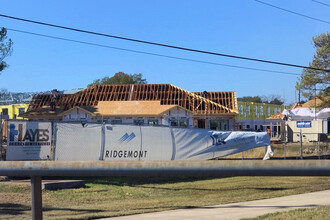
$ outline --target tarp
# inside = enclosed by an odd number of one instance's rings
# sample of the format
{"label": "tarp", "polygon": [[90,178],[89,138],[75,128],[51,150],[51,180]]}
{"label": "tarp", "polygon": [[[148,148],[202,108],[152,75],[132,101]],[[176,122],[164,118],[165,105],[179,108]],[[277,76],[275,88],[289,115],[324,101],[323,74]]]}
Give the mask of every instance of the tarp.
{"label": "tarp", "polygon": [[50,122],[21,121],[13,121],[9,120],[7,126],[7,135],[8,133],[7,141],[6,160],[10,161],[27,160],[41,160],[50,159],[50,152],[52,132],[52,127]]}
{"label": "tarp", "polygon": [[322,111],[317,112],[316,117],[319,119],[326,119],[330,118],[330,108],[325,108],[321,110]]}
{"label": "tarp", "polygon": [[270,145],[270,136],[265,132],[246,132],[224,131],[217,131],[202,129],[179,128],[125,125],[83,125],[81,124],[57,123],[57,129],[55,155],[55,160],[205,160],[234,154],[254,148]]}
{"label": "tarp", "polygon": [[282,113],[284,115],[289,116],[287,117],[291,120],[305,120],[320,119],[318,120],[326,119],[330,117],[330,108],[325,108],[320,111],[315,113],[315,109],[313,107],[312,109],[308,108],[296,108],[292,110],[288,110],[284,109]]}

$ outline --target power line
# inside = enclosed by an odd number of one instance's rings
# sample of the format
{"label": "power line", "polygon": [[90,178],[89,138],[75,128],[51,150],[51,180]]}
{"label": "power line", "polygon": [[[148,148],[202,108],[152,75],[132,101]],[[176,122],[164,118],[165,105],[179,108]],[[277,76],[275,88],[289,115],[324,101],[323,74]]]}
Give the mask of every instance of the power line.
{"label": "power line", "polygon": [[299,13],[285,9],[271,4],[258,0],[254,0],[257,2],[271,7],[284,11],[297,15],[307,18],[321,22],[325,23],[330,24],[330,22],[328,21],[323,20],[309,16]]}
{"label": "power line", "polygon": [[76,40],[65,38],[48,35],[19,30],[16,29],[6,28],[7,30],[38,36],[49,38],[66,41],[78,43],[88,45],[101,47],[110,49],[114,49],[124,51],[137,53],[162,57],[174,59],[187,61],[206,64],[235,68],[252,70],[256,71],[269,72],[290,75],[300,76],[300,74],[288,72],[271,70],[255,68],[241,66],[224,64],[220,63],[211,62],[192,59],[178,57],[165,55],[161,54],[153,53],[142,51],[128,49],[116,47],[88,42]]}
{"label": "power line", "polygon": [[318,1],[314,0],[311,1],[327,6],[330,7],[330,5],[323,2]]}
{"label": "power line", "polygon": [[188,51],[192,52],[196,52],[206,54],[226,57],[246,60],[266,63],[293,67],[310,69],[328,72],[330,72],[330,70],[328,70],[299,65],[279,62],[272,61],[252,58],[232,55],[213,52],[207,51],[188,48],[176,46],[165,44],[147,41],[129,38],[118,36],[101,33],[95,32],[79,29],[63,26],[46,23],[42,22],[36,21],[20,18],[15,17],[2,14],[0,14],[0,17],[4,17],[6,18],[13,19],[21,21],[43,25],[53,27],[69,30],[79,32],[96,35],[113,38],[130,41],[147,44],[159,46],[176,49]]}

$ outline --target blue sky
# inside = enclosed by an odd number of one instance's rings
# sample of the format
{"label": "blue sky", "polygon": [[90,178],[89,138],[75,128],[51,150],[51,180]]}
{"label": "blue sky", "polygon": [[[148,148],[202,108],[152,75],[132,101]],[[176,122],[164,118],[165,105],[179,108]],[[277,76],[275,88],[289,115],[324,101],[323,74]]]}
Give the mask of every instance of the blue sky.
{"label": "blue sky", "polygon": [[[215,52],[303,65],[308,65],[315,51],[311,37],[330,31],[330,25],[298,16],[264,5],[252,0],[195,0],[167,1],[147,0],[103,0],[94,1],[88,0],[70,1],[66,0],[48,1],[32,1],[0,0],[0,13],[17,17],[114,35]],[[84,88],[95,79],[110,76],[119,71],[132,74],[141,72],[149,83],[170,83],[190,91],[237,91],[237,97],[276,94],[282,97],[285,93],[286,104],[295,102],[295,85],[298,76],[267,72],[261,72],[192,62],[123,51],[46,38],[12,31],[8,31],[8,35],[14,42],[13,55],[5,60],[11,66],[0,74],[0,88],[5,88],[13,92],[26,92],[50,90],[54,88],[61,90]],[[300,74],[302,69],[247,61],[182,51],[69,31],[9,19],[0,17],[0,26],[8,28],[116,47],[209,62],[281,71]],[[264,0],[265,2],[323,20],[330,21],[330,8],[309,0]],[[329,4],[330,0],[321,0]]]}

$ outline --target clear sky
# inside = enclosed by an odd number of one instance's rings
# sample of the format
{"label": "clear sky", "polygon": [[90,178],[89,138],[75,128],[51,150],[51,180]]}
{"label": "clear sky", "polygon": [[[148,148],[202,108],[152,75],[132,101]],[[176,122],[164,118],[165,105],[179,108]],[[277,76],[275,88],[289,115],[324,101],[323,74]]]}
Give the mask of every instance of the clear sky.
{"label": "clear sky", "polygon": [[[113,35],[227,54],[305,65],[311,61],[315,50],[311,37],[330,31],[330,24],[308,19],[264,5],[252,0],[143,0],[76,0],[36,1],[0,0],[0,13],[12,16]],[[142,73],[149,83],[169,83],[190,91],[237,91],[237,97],[276,94],[282,97],[285,93],[286,104],[295,102],[295,85],[298,76],[213,65],[173,59],[70,42],[21,33],[9,30],[8,35],[14,43],[13,55],[5,60],[10,66],[0,74],[0,88],[5,88],[13,92],[29,92],[50,90],[54,88],[61,90],[84,88],[95,79],[110,76],[119,71],[131,74]],[[216,63],[281,71],[300,74],[301,69],[195,53],[80,33],[18,21],[0,17],[0,27],[7,28],[121,48]],[[310,0],[262,0],[266,2],[293,11],[330,22],[330,7]],[[321,1],[330,5],[330,0],[319,0]]]}

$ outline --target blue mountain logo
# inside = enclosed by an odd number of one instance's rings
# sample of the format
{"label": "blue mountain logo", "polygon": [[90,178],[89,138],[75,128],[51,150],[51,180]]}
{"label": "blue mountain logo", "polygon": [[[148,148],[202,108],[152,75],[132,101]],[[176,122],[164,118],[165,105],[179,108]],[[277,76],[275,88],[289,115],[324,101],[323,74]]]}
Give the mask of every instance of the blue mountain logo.
{"label": "blue mountain logo", "polygon": [[127,143],[132,140],[132,139],[136,137],[136,135],[132,132],[129,136],[128,133],[125,133],[119,140],[120,143],[126,142]]}

